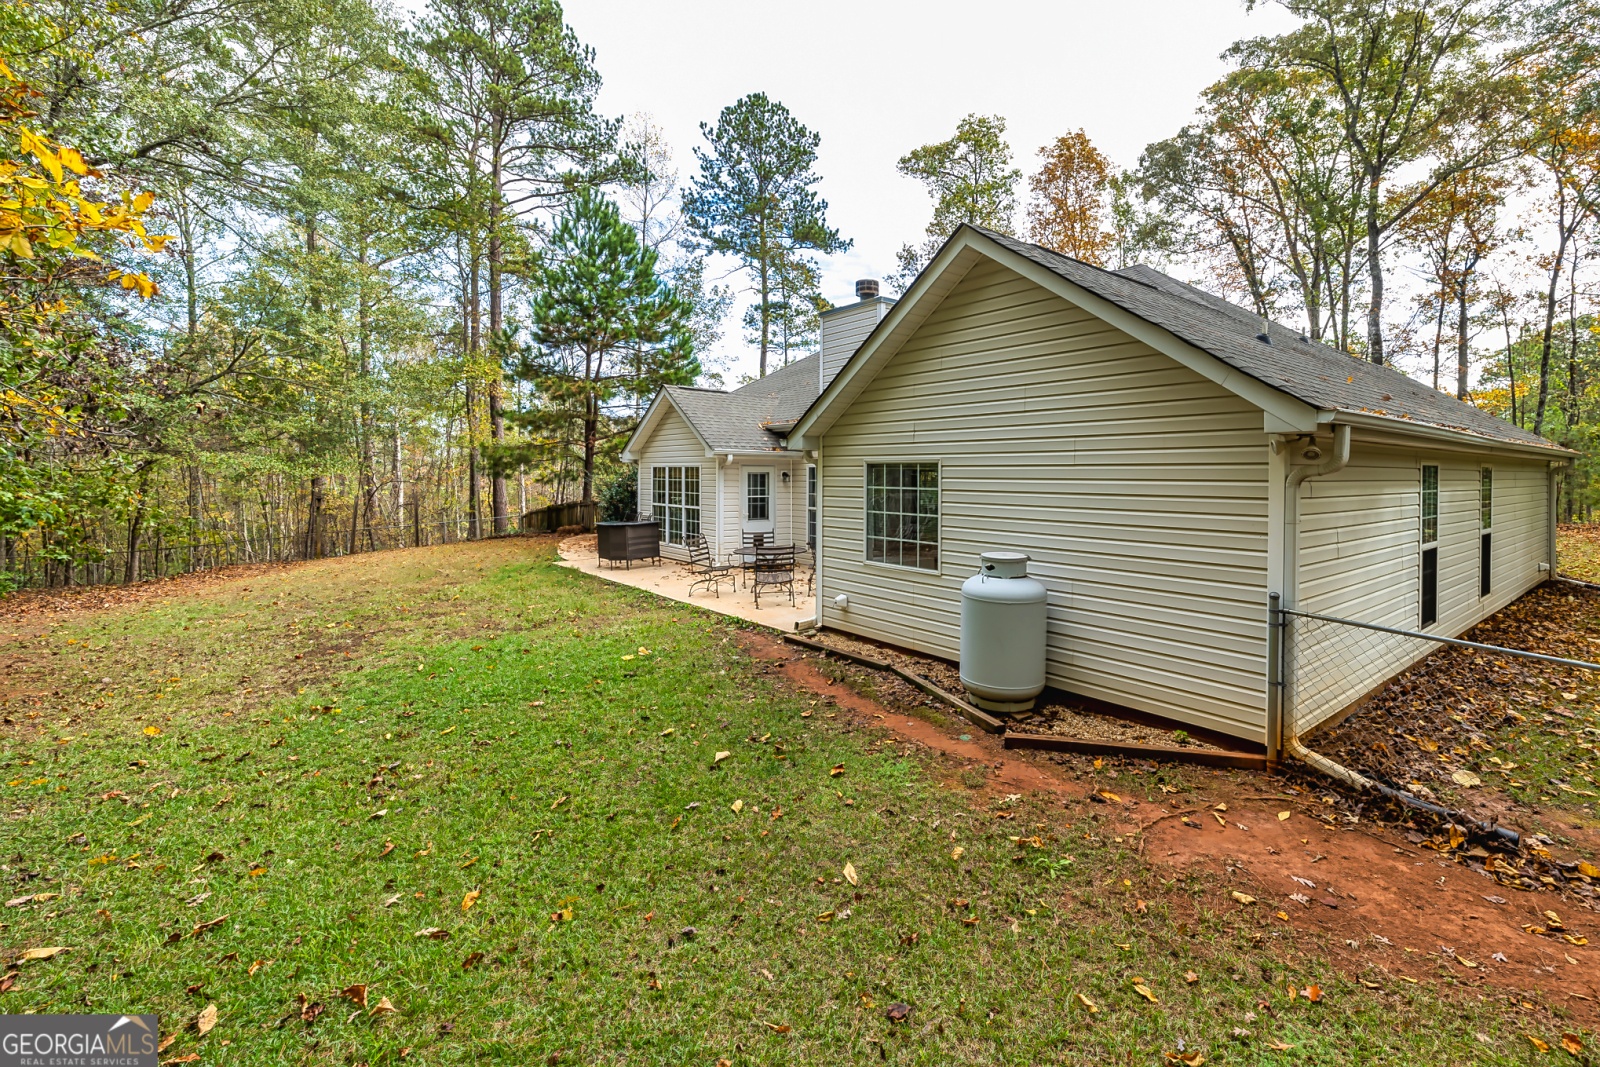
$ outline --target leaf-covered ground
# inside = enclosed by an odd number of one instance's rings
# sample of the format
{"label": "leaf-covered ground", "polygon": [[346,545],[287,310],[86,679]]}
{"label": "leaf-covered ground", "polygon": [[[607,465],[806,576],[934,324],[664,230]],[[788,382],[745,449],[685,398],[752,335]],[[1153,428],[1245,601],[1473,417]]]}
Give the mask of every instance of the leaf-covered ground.
{"label": "leaf-covered ground", "polygon": [[[324,562],[187,586],[89,612],[0,614],[4,921],[0,1011],[157,1011],[174,1039],[164,1057],[195,1063],[905,1064],[1539,1062],[1538,1044],[1594,1043],[1555,1009],[1445,980],[1412,985],[1335,966],[1324,947],[1251,902],[1219,896],[1215,880],[1155,866],[1092,805],[1064,807],[1055,795],[946,788],[947,768],[753,664],[731,622],[553,566],[550,542],[510,540]],[[1193,779],[1166,771],[1123,775],[1114,788],[1149,805],[1188,798]]]}

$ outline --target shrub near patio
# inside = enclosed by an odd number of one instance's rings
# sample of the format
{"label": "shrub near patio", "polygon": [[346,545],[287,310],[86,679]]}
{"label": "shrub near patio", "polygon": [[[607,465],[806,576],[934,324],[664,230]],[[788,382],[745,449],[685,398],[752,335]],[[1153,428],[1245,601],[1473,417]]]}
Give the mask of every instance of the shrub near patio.
{"label": "shrub near patio", "polygon": [[[9,645],[16,687],[5,703],[5,1011],[158,1011],[177,1062],[832,1063],[1030,1063],[1090,1060],[1212,1062],[1518,1062],[1533,1051],[1518,1019],[1466,994],[1443,1003],[1428,986],[1364,987],[1254,906],[1215,912],[1201,902],[1202,878],[1163,881],[1091,814],[1072,822],[1044,800],[950,790],[927,760],[755,668],[727,621],[550,566],[551,549],[490,543],[311,565],[167,599],[75,616]],[[1283,997],[1289,985],[1320,987],[1320,1002]],[[1155,775],[1119,785],[1161,797]]]}

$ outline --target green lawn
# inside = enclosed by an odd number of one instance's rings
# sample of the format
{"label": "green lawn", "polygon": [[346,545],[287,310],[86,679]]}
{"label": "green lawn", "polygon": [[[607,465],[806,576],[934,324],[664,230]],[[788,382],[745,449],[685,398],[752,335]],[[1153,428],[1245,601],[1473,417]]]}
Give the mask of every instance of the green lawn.
{"label": "green lawn", "polygon": [[[4,910],[4,1012],[157,1011],[170,1032],[216,1005],[214,1030],[184,1029],[164,1055],[210,1063],[915,1064],[1160,1063],[1333,1064],[1542,1062],[1503,998],[1390,983],[1369,990],[1257,908],[1211,909],[1199,879],[1169,881],[1085,816],[1021,797],[1010,820],[993,817],[998,797],[940,786],[931,769],[752,667],[730,622],[554,567],[548,542],[512,541],[371,556],[263,573],[178,596],[68,617],[34,636],[16,619],[3,731],[5,895],[41,897]],[[1324,989],[1320,1004],[1286,997],[1288,983]],[[14,963],[19,949],[71,947],[69,953]],[[367,1012],[339,991],[365,984]],[[1530,1032],[1559,1043],[1549,1023]],[[1038,833],[1043,849],[1013,843]]]}

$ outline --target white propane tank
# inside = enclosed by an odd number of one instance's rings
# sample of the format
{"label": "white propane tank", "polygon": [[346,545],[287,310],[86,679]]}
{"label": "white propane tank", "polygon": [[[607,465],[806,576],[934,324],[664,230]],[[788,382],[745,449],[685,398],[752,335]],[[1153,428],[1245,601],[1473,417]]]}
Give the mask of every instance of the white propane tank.
{"label": "white propane tank", "polygon": [[1046,612],[1047,593],[1043,584],[1027,575],[1028,555],[1011,551],[982,552],[980,571],[962,585],[960,680],[978,707],[999,713],[1016,713],[1030,710],[1045,686]]}

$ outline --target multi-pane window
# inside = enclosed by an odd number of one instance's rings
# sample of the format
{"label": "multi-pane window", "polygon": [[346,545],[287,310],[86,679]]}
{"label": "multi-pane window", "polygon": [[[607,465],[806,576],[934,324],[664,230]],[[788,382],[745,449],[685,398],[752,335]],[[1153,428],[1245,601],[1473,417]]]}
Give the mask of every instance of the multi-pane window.
{"label": "multi-pane window", "polygon": [[1488,596],[1492,588],[1492,554],[1491,533],[1493,525],[1493,485],[1492,470],[1487,467],[1481,469],[1480,492],[1480,596]]}
{"label": "multi-pane window", "polygon": [[1422,468],[1421,528],[1421,540],[1424,545],[1437,543],[1439,536],[1439,467],[1425,464]]}
{"label": "multi-pane window", "polygon": [[866,465],[866,559],[870,561],[936,571],[939,566],[939,467],[937,463],[888,463]]}
{"label": "multi-pane window", "polygon": [[1421,494],[1420,525],[1421,555],[1420,622],[1424,627],[1437,621],[1438,543],[1439,537],[1439,468],[1435,465],[1424,465],[1421,469]]}
{"label": "multi-pane window", "polygon": [[683,545],[687,539],[700,534],[700,471],[698,466],[657,466],[652,469],[652,516],[661,529],[661,538],[664,543]]}
{"label": "multi-pane window", "polygon": [[767,471],[746,471],[746,520],[753,522],[765,522],[771,520],[771,474]]}
{"label": "multi-pane window", "polygon": [[806,469],[807,479],[807,517],[806,538],[808,546],[815,548],[817,541],[817,509],[818,483],[817,468],[809,465]]}

